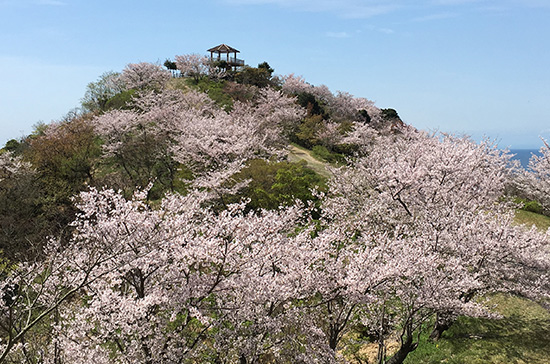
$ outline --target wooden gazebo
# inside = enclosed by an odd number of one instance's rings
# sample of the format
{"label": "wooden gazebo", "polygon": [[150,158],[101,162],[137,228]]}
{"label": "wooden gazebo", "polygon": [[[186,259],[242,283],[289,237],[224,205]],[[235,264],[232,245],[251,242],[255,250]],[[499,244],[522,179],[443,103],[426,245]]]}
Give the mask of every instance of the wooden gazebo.
{"label": "wooden gazebo", "polygon": [[[222,44],[207,50],[210,54],[210,61],[223,61],[227,62],[227,65],[235,68],[244,66],[244,60],[238,59],[236,54],[241,52],[240,51],[225,44]],[[225,54],[225,57],[222,57],[222,54]],[[230,55],[233,54],[233,57]]]}

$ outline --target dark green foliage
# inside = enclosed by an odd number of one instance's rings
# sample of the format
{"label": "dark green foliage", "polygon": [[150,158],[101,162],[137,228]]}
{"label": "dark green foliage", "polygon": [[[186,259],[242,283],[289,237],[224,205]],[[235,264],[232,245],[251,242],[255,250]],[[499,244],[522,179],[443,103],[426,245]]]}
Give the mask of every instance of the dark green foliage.
{"label": "dark green foliage", "polygon": [[149,190],[148,199],[153,200],[161,198],[165,192],[184,192],[186,187],[182,180],[189,172],[172,158],[168,141],[163,136],[150,133],[145,128],[124,135],[121,146],[113,156],[102,159],[96,178],[99,185],[106,185],[112,188],[122,190],[127,197],[131,196],[136,188],[146,188],[151,182],[153,187]]}
{"label": "dark green foliage", "polygon": [[133,97],[137,91],[133,89],[129,90],[123,91],[110,98],[105,104],[104,109],[106,111],[116,109],[131,109],[131,102]]}
{"label": "dark green foliage", "polygon": [[312,147],[312,154],[317,158],[329,163],[332,163],[343,162],[345,159],[344,155],[337,153],[329,151],[325,146],[317,145]]}
{"label": "dark green foliage", "polygon": [[3,150],[8,151],[13,153],[18,154],[17,152],[20,148],[21,147],[21,143],[18,141],[14,139],[10,139],[12,140],[7,141],[3,149]]}
{"label": "dark green foliage", "polygon": [[14,139],[8,140],[5,145],[1,150],[0,148],[0,154],[4,152],[10,152],[14,155],[18,156],[22,155],[29,145],[28,142],[28,138],[23,138],[19,140]]}
{"label": "dark green foliage", "polygon": [[358,151],[359,150],[359,146],[355,144],[344,143],[342,144],[338,144],[332,147],[333,151],[332,152],[336,154],[338,156],[342,156],[342,162],[344,158],[345,160],[345,156],[351,156],[355,155]]}
{"label": "dark green foliage", "polygon": [[247,206],[250,209],[276,209],[281,206],[288,206],[293,204],[297,199],[305,202],[317,199],[313,196],[312,189],[319,187],[320,191],[326,188],[324,178],[315,173],[314,171],[304,166],[304,163],[293,163],[285,161],[280,162],[268,161],[260,159],[249,161],[249,165],[234,176],[235,183],[250,180],[249,184],[237,194],[233,195],[224,196],[222,201],[226,204],[235,203],[247,198],[251,200]]}
{"label": "dark green foliage", "polygon": [[35,258],[39,253],[45,236],[55,231],[51,226],[44,207],[47,197],[42,185],[35,174],[30,171],[16,174],[6,174],[0,171],[1,182],[0,187],[0,252],[3,257],[11,261],[20,261]]}
{"label": "dark green foliage", "polygon": [[[328,152],[333,154],[332,156],[322,155],[325,152],[317,148],[318,156],[329,162],[342,161],[345,156],[351,156],[356,152],[358,147],[356,145],[344,144],[329,145],[320,141],[319,136],[326,128],[326,120],[330,118],[330,110],[317,99],[313,94],[307,92],[303,92],[295,95],[298,104],[306,109],[307,115],[300,123],[290,135],[290,139],[294,142],[306,148],[311,149],[317,146],[323,146]],[[338,130],[342,135],[345,135],[353,130],[354,126],[353,121],[344,119],[339,121]],[[366,123],[371,121],[369,114],[366,110],[360,110],[357,115],[357,119]]]}
{"label": "dark green foliage", "polygon": [[400,127],[402,127],[405,125],[399,116],[396,110],[389,108],[387,109],[381,109],[381,113],[382,119],[385,122],[390,125],[393,131],[399,131]]}
{"label": "dark green foliage", "polygon": [[359,110],[358,114],[359,116],[359,120],[364,122],[365,123],[369,123],[371,122],[371,118],[367,111],[368,110],[361,109],[363,110]]}
{"label": "dark green foliage", "polygon": [[543,210],[543,208],[541,204],[539,202],[535,201],[529,201],[525,203],[522,209],[526,211],[528,211],[533,212],[538,214],[542,214]]}
{"label": "dark green foliage", "polygon": [[400,121],[400,118],[396,110],[391,108],[386,108],[388,109],[381,109],[381,114],[383,119],[389,121],[396,119],[399,119]]}
{"label": "dark green foliage", "polygon": [[274,69],[270,67],[270,66],[267,62],[263,61],[265,62],[260,63],[257,68],[259,69],[263,69],[267,71],[270,77],[271,77],[273,72],[274,72]]}
{"label": "dark green foliage", "polygon": [[304,92],[296,95],[296,99],[298,104],[306,109],[307,113],[305,118],[300,123],[291,134],[290,139],[294,142],[306,148],[310,149],[319,144],[319,139],[318,137],[319,133],[325,129],[325,120],[329,117],[323,106],[318,101],[313,94]]}
{"label": "dark green foliage", "polygon": [[217,105],[226,110],[230,110],[233,105],[233,100],[231,96],[225,91],[225,87],[226,81],[215,80],[204,77],[195,82],[193,79],[189,79],[188,86],[202,92],[206,93]]}
{"label": "dark green foliage", "polygon": [[224,60],[218,60],[220,61],[215,61],[213,62],[213,66],[219,69],[229,71],[231,70],[231,68],[228,62]]}
{"label": "dark green foliage", "polygon": [[322,106],[315,97],[314,95],[306,92],[296,94],[297,102],[298,104],[306,109],[308,116],[321,115],[324,119],[328,115]]}
{"label": "dark green foliage", "polygon": [[235,74],[234,79],[236,82],[247,85],[252,85],[261,88],[273,86],[272,79],[271,75],[273,71],[266,62],[265,64],[268,66],[264,66],[256,68],[246,66],[240,71]]}
{"label": "dark green foliage", "polygon": [[309,149],[310,149],[314,146],[319,144],[319,133],[325,129],[325,123],[321,115],[313,115],[305,118],[302,121],[298,126],[296,131],[294,133],[294,141],[299,144]]}
{"label": "dark green foliage", "polygon": [[514,199],[514,202],[520,205],[520,209],[524,211],[527,211],[532,212],[538,214],[542,214],[543,212],[543,208],[541,204],[539,202],[522,198],[518,197]]}
{"label": "dark green foliage", "polygon": [[169,70],[177,70],[177,66],[176,63],[168,59],[166,61],[165,59],[164,66]]}
{"label": "dark green foliage", "polygon": [[317,145],[312,148],[312,153],[315,157],[324,161],[329,162],[332,160],[332,156],[330,152],[327,148],[323,146]]}

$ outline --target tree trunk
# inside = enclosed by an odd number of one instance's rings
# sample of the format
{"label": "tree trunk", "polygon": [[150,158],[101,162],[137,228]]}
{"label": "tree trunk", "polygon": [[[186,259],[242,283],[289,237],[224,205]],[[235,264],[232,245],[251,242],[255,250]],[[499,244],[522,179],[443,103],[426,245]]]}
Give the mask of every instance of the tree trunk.
{"label": "tree trunk", "polygon": [[378,344],[377,360],[376,363],[379,364],[384,364],[386,353],[386,345],[385,347],[384,339],[380,336]]}
{"label": "tree trunk", "polygon": [[455,321],[455,316],[447,313],[438,313],[436,319],[433,330],[429,337],[429,339],[435,342],[439,340],[444,331],[450,328]]}
{"label": "tree trunk", "polygon": [[339,342],[341,330],[340,329],[340,323],[337,318],[336,320],[335,318],[335,322],[331,322],[329,325],[329,347],[335,352],[337,351],[337,347]]}
{"label": "tree trunk", "polygon": [[413,343],[413,340],[412,335],[407,335],[407,337],[405,341],[403,341],[399,349],[390,359],[386,361],[386,364],[402,364],[403,362],[406,358],[408,354],[416,349],[418,345],[418,343]]}

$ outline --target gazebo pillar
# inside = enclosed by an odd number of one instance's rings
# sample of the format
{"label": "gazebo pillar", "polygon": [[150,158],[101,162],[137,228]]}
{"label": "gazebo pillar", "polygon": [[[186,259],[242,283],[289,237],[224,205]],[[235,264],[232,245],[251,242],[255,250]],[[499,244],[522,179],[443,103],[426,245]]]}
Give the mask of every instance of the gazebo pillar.
{"label": "gazebo pillar", "polygon": [[[214,59],[214,53],[217,54],[217,61],[222,61],[221,55],[226,53],[226,59],[228,66],[235,69],[244,65],[244,61],[237,58],[237,53],[240,52],[236,49],[231,47],[225,44],[220,45],[215,47],[207,50],[208,53],[209,51],[211,56],[210,58],[212,62]],[[234,54],[234,59],[231,58],[231,54]]]}

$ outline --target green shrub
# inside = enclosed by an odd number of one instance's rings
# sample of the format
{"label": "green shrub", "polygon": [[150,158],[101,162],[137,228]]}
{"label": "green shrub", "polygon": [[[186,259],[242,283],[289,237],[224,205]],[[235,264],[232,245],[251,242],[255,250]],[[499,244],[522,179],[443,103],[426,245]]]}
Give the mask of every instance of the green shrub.
{"label": "green shrub", "polygon": [[382,118],[387,121],[391,121],[396,119],[400,119],[400,118],[396,110],[391,108],[386,108],[388,109],[381,109]]}
{"label": "green shrub", "polygon": [[11,152],[15,154],[16,155],[20,155],[24,148],[25,148],[25,144],[15,139],[11,139],[6,142],[5,146],[1,149],[0,148],[0,153],[5,152]]}
{"label": "green shrub", "polygon": [[334,163],[341,162],[344,160],[344,156],[340,154],[333,152],[329,151],[325,146],[317,145],[312,148],[312,154],[317,158],[329,163]]}
{"label": "green shrub", "polygon": [[323,119],[327,119],[327,113],[324,108],[315,97],[312,93],[303,92],[296,95],[297,101],[298,104],[303,107],[307,110],[307,116],[321,115]]}
{"label": "green shrub", "polygon": [[206,78],[202,78],[195,84],[192,79],[189,79],[188,86],[197,89],[202,92],[206,93],[217,105],[224,109],[229,110],[233,107],[233,100],[229,94],[224,90],[225,81],[219,81]]}
{"label": "green shrub", "polygon": [[325,129],[325,123],[321,115],[312,115],[314,116],[309,116],[303,119],[297,127],[297,129],[291,137],[291,139],[300,145],[310,149],[314,146],[319,144],[319,133]]}
{"label": "green shrub", "polygon": [[234,183],[250,180],[247,186],[235,194],[223,196],[222,201],[226,204],[239,202],[243,199],[250,199],[247,208],[251,210],[259,209],[263,208],[268,209],[276,209],[282,206],[288,206],[293,204],[296,199],[303,201],[316,201],[317,199],[313,194],[312,189],[317,187],[323,191],[326,187],[324,178],[305,166],[305,162],[301,163],[267,161],[262,159],[256,159],[249,162],[247,166],[234,176]]}
{"label": "green shrub", "polygon": [[519,198],[515,198],[515,202],[522,205],[521,210],[527,211],[539,214],[542,214],[543,210],[543,209],[542,205],[538,202],[536,201]]}
{"label": "green shrub", "polygon": [[525,204],[523,208],[526,211],[528,211],[540,214],[543,212],[543,208],[541,204],[539,202],[535,201],[530,201],[526,203]]}
{"label": "green shrub", "polygon": [[256,96],[258,92],[257,88],[252,86],[240,84],[231,81],[227,81],[224,83],[223,92],[232,98],[231,99],[235,101],[246,102],[251,101]]}
{"label": "green shrub", "polygon": [[273,69],[265,62],[257,66],[257,68],[246,66],[236,73],[234,78],[237,83],[256,86],[262,88],[270,86],[273,86],[272,75]]}
{"label": "green shrub", "polygon": [[117,94],[108,100],[105,105],[105,111],[116,109],[131,109],[130,103],[132,99],[136,92],[136,90],[132,89],[130,90],[124,91]]}

